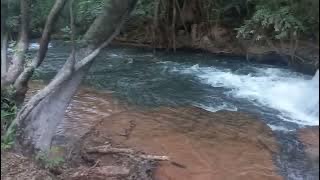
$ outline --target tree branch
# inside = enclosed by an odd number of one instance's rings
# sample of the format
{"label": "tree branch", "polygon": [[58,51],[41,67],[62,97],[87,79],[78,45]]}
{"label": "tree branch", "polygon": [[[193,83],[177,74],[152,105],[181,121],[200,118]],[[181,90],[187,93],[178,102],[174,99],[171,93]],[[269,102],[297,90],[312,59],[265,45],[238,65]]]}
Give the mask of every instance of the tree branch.
{"label": "tree branch", "polygon": [[14,83],[23,70],[24,69],[25,57],[25,53],[27,52],[29,43],[28,40],[29,22],[29,18],[30,0],[20,0],[20,11],[21,23],[20,27],[19,40],[16,46],[16,50],[14,54],[12,59],[12,63],[9,68],[6,76],[2,85],[5,86]]}
{"label": "tree branch", "polygon": [[55,24],[67,0],[56,0],[56,1],[51,10],[48,16],[42,35],[40,42],[40,47],[36,57],[33,58],[31,65],[24,70],[19,76],[16,81],[14,85],[17,89],[19,89],[25,86],[31,77],[35,69],[40,66],[44,59],[46,55],[48,49],[48,45],[50,41],[52,31]]}

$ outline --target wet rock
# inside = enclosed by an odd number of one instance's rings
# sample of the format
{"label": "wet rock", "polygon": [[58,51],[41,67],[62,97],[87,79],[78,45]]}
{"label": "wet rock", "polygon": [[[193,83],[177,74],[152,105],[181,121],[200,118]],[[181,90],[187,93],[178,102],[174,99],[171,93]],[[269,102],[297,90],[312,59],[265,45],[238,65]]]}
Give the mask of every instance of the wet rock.
{"label": "wet rock", "polygon": [[270,52],[266,52],[261,54],[250,53],[248,57],[248,60],[251,62],[255,62],[263,64],[273,65],[280,66],[288,66],[289,64],[289,59],[290,57],[283,55],[281,55],[275,52],[271,51]]}

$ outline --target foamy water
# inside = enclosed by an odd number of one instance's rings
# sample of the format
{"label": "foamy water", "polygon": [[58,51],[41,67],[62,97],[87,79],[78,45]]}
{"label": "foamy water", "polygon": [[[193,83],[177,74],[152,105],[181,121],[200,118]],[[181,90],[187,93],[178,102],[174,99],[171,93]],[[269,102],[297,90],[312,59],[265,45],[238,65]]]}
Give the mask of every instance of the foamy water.
{"label": "foamy water", "polygon": [[[29,49],[32,50],[38,50],[40,48],[40,44],[38,43],[30,43],[29,45]],[[48,47],[49,48],[53,47],[52,46],[49,42]]]}
{"label": "foamy water", "polygon": [[[319,125],[319,73],[313,78],[308,77],[282,69],[274,68],[256,68],[253,73],[246,74],[234,72],[227,69],[221,69],[213,67],[199,67],[199,65],[194,65],[194,66],[176,69],[174,70],[184,74],[192,74],[198,77],[201,82],[216,87],[222,87],[228,89],[227,94],[235,98],[241,98],[246,99],[258,105],[274,109],[280,111],[279,117],[284,120],[296,123],[302,125]],[[211,109],[207,107],[206,110]]]}
{"label": "foamy water", "polygon": [[[29,50],[38,50],[40,48],[40,44],[38,43],[30,43],[29,46]],[[13,43],[9,44],[8,52],[9,51],[10,52],[14,52],[14,43]],[[48,45],[48,48],[51,48],[52,46],[52,45],[50,42]]]}

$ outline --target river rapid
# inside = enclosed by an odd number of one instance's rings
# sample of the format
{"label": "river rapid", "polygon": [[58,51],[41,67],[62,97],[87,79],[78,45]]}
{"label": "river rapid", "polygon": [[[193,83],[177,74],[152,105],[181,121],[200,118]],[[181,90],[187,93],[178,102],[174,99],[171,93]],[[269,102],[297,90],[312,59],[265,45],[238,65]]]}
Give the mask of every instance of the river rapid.
{"label": "river rapid", "polygon": [[[177,108],[191,106],[214,112],[228,111],[252,114],[260,119],[271,128],[280,147],[279,153],[273,155],[273,161],[279,169],[279,174],[288,180],[309,179],[319,179],[319,168],[311,165],[304,151],[304,146],[300,141],[297,133],[300,129],[311,126],[319,126],[319,74],[313,77],[296,72],[284,67],[262,64],[249,63],[242,57],[220,56],[197,52],[181,52],[173,53],[160,51],[155,54],[148,50],[124,47],[109,47],[100,54],[83,83],[86,86],[104,92],[112,93],[112,98],[116,100],[116,104],[126,104],[126,108],[131,107],[138,109],[151,109],[163,107]],[[103,98],[98,98],[88,93],[82,93],[74,98],[68,110],[67,118],[59,128],[57,134],[73,134],[73,129],[81,134],[90,126],[86,120],[93,116],[100,119],[108,116],[111,112],[110,103],[106,103]],[[61,67],[68,56],[71,48],[68,44],[54,40],[50,46],[46,60],[36,73],[34,79],[40,79],[48,82]],[[39,47],[35,42],[30,49],[35,50]],[[119,107],[115,112],[119,112],[124,109]]]}

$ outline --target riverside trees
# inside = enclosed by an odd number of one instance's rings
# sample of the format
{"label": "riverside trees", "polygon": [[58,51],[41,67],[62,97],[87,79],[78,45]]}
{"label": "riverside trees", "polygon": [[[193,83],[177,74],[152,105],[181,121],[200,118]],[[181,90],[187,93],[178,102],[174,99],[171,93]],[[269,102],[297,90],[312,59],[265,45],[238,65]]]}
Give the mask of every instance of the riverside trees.
{"label": "riverside trees", "polygon": [[[74,47],[69,57],[66,61],[63,67],[56,75],[49,84],[32,97],[21,108],[18,112],[16,117],[9,127],[6,133],[7,135],[11,133],[16,129],[19,142],[23,145],[29,145],[30,150],[36,150],[47,151],[50,147],[55,128],[63,118],[64,113],[72,97],[75,93],[83,78],[90,68],[95,58],[103,48],[107,46],[110,42],[119,32],[126,19],[134,7],[137,0],[103,0],[103,6],[99,14],[92,23],[81,40],[79,48]],[[47,18],[40,42],[40,49],[30,65],[25,68],[25,55],[28,45],[28,36],[29,14],[30,2],[27,0],[20,0],[21,21],[20,25],[21,27],[19,38],[17,45],[17,50],[12,57],[11,64],[1,79],[2,88],[11,85],[13,85],[18,93],[23,94],[26,92],[27,84],[33,72],[43,61],[45,57],[53,27],[67,0],[56,0]],[[0,4],[5,6],[5,3]]]}

